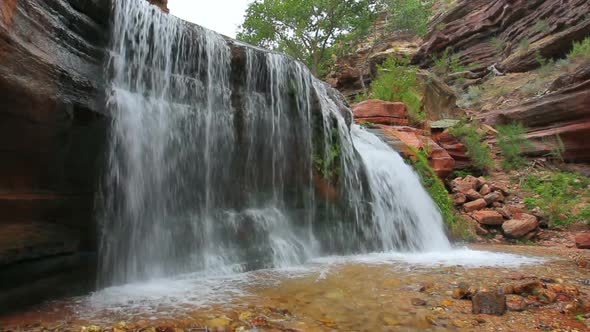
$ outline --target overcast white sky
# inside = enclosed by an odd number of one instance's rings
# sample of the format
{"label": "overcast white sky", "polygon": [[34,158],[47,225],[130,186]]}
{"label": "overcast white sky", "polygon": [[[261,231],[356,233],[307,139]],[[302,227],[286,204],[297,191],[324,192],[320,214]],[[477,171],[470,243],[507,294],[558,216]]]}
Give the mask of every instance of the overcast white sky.
{"label": "overcast white sky", "polygon": [[243,17],[245,13],[247,6],[253,0],[169,0],[168,5],[170,13],[183,19],[200,25],[230,37],[235,37],[238,27],[243,21]]}

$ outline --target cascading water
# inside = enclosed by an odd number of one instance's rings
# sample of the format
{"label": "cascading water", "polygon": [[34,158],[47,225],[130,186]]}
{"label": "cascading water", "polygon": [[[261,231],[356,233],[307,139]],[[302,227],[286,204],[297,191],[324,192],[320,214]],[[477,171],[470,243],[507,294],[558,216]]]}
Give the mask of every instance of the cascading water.
{"label": "cascading water", "polygon": [[228,273],[248,269],[299,264],[319,255],[353,253],[370,251],[448,249],[439,214],[414,174],[398,155],[371,134],[349,125],[350,113],[326,86],[314,78],[305,67],[286,56],[238,44],[212,32],[162,13],[142,0],[115,0],[113,38],[109,67],[111,91],[108,103],[113,119],[108,170],[99,207],[103,224],[100,254],[103,283],[107,285],[195,271]]}

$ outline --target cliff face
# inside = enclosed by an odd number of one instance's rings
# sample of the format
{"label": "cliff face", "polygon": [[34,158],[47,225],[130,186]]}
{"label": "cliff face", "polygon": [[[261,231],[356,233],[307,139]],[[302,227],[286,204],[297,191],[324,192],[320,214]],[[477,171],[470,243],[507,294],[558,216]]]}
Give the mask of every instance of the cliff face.
{"label": "cliff face", "polygon": [[563,58],[569,51],[573,42],[582,40],[590,34],[590,21],[586,15],[590,10],[590,3],[585,0],[481,0],[470,1],[463,0],[431,23],[430,32],[426,37],[424,43],[414,57],[415,62],[425,65],[432,64],[432,56],[440,54],[447,48],[459,56],[462,63],[474,66],[473,71],[486,76],[488,66],[495,64],[501,72],[524,72],[538,67],[537,54],[545,58]]}
{"label": "cliff face", "polygon": [[49,290],[57,292],[64,287],[74,288],[67,282],[79,272],[86,273],[93,264],[86,258],[82,259],[81,253],[94,247],[95,226],[92,215],[97,170],[108,122],[104,115],[105,85],[103,64],[109,33],[110,3],[102,0],[69,0],[57,1],[35,0],[8,0],[0,2],[0,140],[0,275],[0,307],[4,308],[37,300]]}
{"label": "cliff face", "polygon": [[[531,78],[539,75],[534,71],[542,66],[542,61],[565,59],[572,48],[573,43],[590,36],[590,20],[587,14],[590,10],[590,2],[583,0],[516,0],[496,0],[492,1],[462,1],[451,10],[434,20],[426,40],[414,57],[414,61],[425,67],[432,65],[432,57],[448,49],[470,70],[467,76],[469,85],[482,85],[485,92],[488,82],[494,79],[489,67],[493,65],[501,73],[517,79],[530,73]],[[520,122],[529,129],[529,137],[536,143],[531,155],[542,155],[555,148],[557,137],[563,142],[565,150],[563,157],[570,161],[590,161],[590,145],[584,143],[585,138],[590,136],[590,78],[587,67],[588,63],[582,62],[570,73],[565,72],[547,86],[542,86],[535,96],[527,98],[513,98],[505,103],[493,102],[479,110],[474,108],[475,113],[483,122],[493,125],[512,122]],[[508,84],[506,88],[523,88]],[[554,66],[554,70],[564,70]]]}
{"label": "cliff face", "polygon": [[[460,0],[449,9],[436,15],[430,23],[429,32],[414,50],[408,49],[414,63],[428,71],[437,71],[433,58],[446,54],[456,59],[465,71],[460,73],[450,73],[443,83],[436,86],[432,80],[427,80],[423,103],[424,109],[431,120],[456,116],[453,106],[470,87],[476,88],[483,95],[480,103],[464,106],[468,112],[486,124],[497,125],[512,122],[521,122],[528,130],[528,136],[535,142],[531,155],[544,155],[562,142],[565,149],[563,156],[567,161],[590,162],[590,145],[584,143],[584,137],[590,136],[590,76],[588,72],[589,61],[565,60],[574,42],[579,42],[590,35],[590,1],[583,0]],[[359,51],[337,61],[337,73],[327,78],[331,84],[349,96],[353,96],[363,90],[362,81],[368,86],[375,73],[373,68],[379,57],[367,56]],[[377,49],[407,42],[394,32],[384,31],[381,39],[385,46],[378,45]],[[455,84],[454,89],[450,89],[444,83]],[[567,65],[556,65],[562,59]],[[393,52],[388,55],[404,56]],[[357,58],[370,60],[360,62]]]}

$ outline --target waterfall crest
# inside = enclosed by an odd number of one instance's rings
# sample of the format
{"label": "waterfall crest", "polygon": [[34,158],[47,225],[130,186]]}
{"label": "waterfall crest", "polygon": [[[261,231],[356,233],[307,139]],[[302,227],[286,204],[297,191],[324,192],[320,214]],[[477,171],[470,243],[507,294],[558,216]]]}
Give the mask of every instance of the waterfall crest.
{"label": "waterfall crest", "polygon": [[210,31],[165,14],[141,0],[114,1],[114,25],[108,70],[111,88],[108,106],[113,118],[107,171],[97,207],[102,225],[100,254],[102,284],[108,285],[195,271],[227,273],[259,268],[296,265],[320,255],[396,250],[434,250],[448,247],[439,213],[414,174],[398,155],[371,134],[350,126],[351,115],[334,91],[312,76],[305,66],[283,55],[239,44]]}

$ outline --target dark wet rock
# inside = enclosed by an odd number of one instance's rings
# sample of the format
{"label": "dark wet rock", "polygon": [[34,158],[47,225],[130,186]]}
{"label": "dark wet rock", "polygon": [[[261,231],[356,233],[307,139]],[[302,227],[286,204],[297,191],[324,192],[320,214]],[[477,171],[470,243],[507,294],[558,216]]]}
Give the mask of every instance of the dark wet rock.
{"label": "dark wet rock", "polygon": [[475,314],[502,315],[505,313],[507,308],[506,303],[506,296],[503,292],[495,291],[479,291],[473,296],[472,301],[472,312]]}

